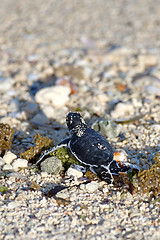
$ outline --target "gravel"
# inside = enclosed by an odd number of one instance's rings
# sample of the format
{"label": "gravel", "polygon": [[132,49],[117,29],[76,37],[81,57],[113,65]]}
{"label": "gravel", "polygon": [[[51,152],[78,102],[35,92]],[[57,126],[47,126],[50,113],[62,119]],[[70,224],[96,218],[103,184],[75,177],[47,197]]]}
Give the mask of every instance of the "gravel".
{"label": "gravel", "polygon": [[[72,168],[63,176],[59,174],[55,175],[31,168],[29,163],[24,159],[19,158],[20,154],[34,144],[34,135],[39,134],[54,139],[54,145],[69,136],[65,121],[65,115],[70,111],[80,111],[89,126],[96,122],[106,123],[112,121],[119,125],[117,134],[112,134],[109,139],[114,149],[124,149],[130,162],[136,163],[141,170],[150,168],[154,164],[153,157],[160,149],[160,57],[160,35],[159,18],[160,2],[151,0],[133,1],[84,0],[80,1],[66,0],[57,1],[53,0],[44,1],[40,0],[28,1],[1,0],[0,17],[0,34],[0,123],[8,124],[16,130],[11,148],[5,155],[0,157],[0,212],[1,216],[0,229],[0,239],[51,239],[55,240],[70,239],[88,239],[92,240],[111,239],[131,239],[160,240],[160,205],[159,196],[153,197],[142,194],[131,195],[125,188],[118,188],[101,181],[93,180],[87,183],[82,170]],[[51,88],[56,89],[63,88],[64,93],[61,91],[53,96],[51,92]],[[45,96],[48,102],[43,102],[43,93],[37,101],[37,96],[46,91],[50,91]],[[58,186],[59,190],[55,195],[54,191]]]}

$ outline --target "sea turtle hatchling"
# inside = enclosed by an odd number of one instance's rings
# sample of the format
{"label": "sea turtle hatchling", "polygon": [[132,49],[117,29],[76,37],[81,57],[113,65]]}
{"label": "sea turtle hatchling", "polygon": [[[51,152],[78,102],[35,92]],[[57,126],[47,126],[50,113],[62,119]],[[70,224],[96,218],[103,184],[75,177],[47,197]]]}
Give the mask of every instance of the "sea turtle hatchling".
{"label": "sea turtle hatchling", "polygon": [[100,179],[105,181],[110,184],[114,181],[113,175],[119,175],[119,172],[127,172],[130,168],[125,165],[119,166],[114,157],[113,151],[111,146],[104,136],[103,136],[98,132],[88,127],[80,114],[71,112],[66,116],[66,121],[71,137],[62,141],[56,146],[49,150],[44,152],[39,159],[36,164],[36,165],[40,163],[45,156],[62,147],[68,147],[73,155],[82,163],[90,167],[91,171],[95,173]]}

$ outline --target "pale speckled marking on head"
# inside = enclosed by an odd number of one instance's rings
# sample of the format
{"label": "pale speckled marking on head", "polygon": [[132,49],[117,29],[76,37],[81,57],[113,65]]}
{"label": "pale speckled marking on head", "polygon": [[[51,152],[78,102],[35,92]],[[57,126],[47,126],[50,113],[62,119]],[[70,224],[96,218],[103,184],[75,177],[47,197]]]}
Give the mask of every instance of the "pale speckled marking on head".
{"label": "pale speckled marking on head", "polygon": [[85,133],[84,132],[82,129],[78,129],[77,136],[79,137],[83,137],[81,136]]}
{"label": "pale speckled marking on head", "polygon": [[81,126],[82,125],[77,125],[76,127],[70,130],[71,134],[73,135],[75,132],[78,137],[82,137],[82,135],[83,135],[85,131],[84,130]]}

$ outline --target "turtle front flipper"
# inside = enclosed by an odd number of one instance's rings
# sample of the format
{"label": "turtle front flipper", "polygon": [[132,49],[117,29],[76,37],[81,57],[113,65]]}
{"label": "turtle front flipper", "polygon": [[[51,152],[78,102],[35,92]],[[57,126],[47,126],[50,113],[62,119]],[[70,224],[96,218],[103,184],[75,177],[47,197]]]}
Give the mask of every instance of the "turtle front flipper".
{"label": "turtle front flipper", "polygon": [[123,169],[119,168],[119,167],[116,161],[114,160],[111,161],[107,164],[109,165],[103,165],[95,166],[91,167],[91,170],[96,173],[98,177],[102,180],[107,182],[108,184],[112,184],[114,182],[114,178],[113,175],[119,175],[120,170],[122,173]]}
{"label": "turtle front flipper", "polygon": [[68,147],[68,144],[70,140],[70,138],[66,139],[61,142],[56,146],[48,150],[44,151],[38,160],[35,165],[37,165],[42,161],[44,157],[48,155],[54,151],[62,147]]}

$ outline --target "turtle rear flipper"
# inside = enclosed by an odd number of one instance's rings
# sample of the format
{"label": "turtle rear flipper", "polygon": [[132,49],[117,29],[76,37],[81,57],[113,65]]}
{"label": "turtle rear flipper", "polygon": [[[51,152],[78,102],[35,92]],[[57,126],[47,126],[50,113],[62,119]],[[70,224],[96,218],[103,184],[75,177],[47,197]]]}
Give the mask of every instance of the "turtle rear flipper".
{"label": "turtle rear flipper", "polygon": [[102,166],[94,166],[90,167],[91,171],[95,173],[101,180],[105,181],[109,184],[113,183],[113,179],[114,180],[112,175],[108,168],[106,168]]}

